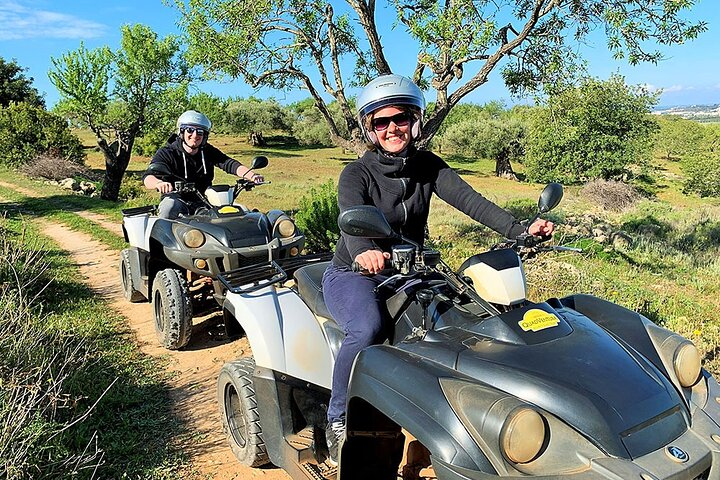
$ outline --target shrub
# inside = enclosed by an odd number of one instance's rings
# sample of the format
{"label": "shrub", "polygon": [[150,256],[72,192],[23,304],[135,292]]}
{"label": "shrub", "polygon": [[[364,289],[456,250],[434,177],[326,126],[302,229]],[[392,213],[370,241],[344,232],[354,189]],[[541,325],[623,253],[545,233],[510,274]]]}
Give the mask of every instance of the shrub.
{"label": "shrub", "polygon": [[21,166],[19,170],[23,173],[34,178],[44,178],[50,180],[58,181],[66,178],[79,176],[94,180],[98,180],[97,175],[83,165],[77,163],[63,158],[47,154],[40,154],[28,163]]}
{"label": "shrub", "polygon": [[295,218],[298,226],[303,232],[306,238],[306,249],[311,252],[333,251],[338,240],[340,233],[337,221],[339,214],[339,209],[337,201],[337,192],[332,179],[316,189],[312,187],[308,196],[304,196],[300,199],[298,211]]}
{"label": "shrub", "polygon": [[641,198],[637,191],[631,186],[619,181],[598,179],[589,182],[584,186],[581,192],[587,199],[607,210],[616,211],[621,211],[631,206]]}
{"label": "shrub", "polygon": [[64,119],[37,106],[26,103],[15,103],[6,108],[0,108],[0,165],[16,167],[29,162],[40,154],[47,154],[80,164],[84,162],[85,157],[82,144],[77,137],[73,135]]}
{"label": "shrub", "polygon": [[132,174],[126,174],[122,181],[119,192],[119,200],[126,201],[138,198],[145,197],[147,190],[139,176]]}

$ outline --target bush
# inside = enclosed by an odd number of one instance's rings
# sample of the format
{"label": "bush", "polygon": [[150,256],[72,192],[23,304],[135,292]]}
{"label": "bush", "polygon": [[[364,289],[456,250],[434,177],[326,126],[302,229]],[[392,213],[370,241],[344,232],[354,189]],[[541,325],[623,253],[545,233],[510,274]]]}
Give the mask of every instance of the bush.
{"label": "bush", "polygon": [[641,197],[635,189],[631,186],[619,181],[598,179],[587,183],[581,191],[582,195],[595,204],[607,210],[616,211],[621,211],[631,206],[638,201]]}
{"label": "bush", "polygon": [[145,187],[139,176],[132,174],[126,174],[121,183],[118,199],[121,201],[127,201],[138,198],[144,197],[148,191]]}
{"label": "bush", "polygon": [[44,178],[50,180],[58,181],[72,177],[84,177],[93,180],[99,180],[95,174],[83,165],[77,163],[63,158],[47,154],[40,154],[28,163],[21,166],[19,170],[23,173],[34,178]]}
{"label": "bush", "polygon": [[304,196],[300,199],[298,211],[295,218],[298,226],[303,232],[306,238],[306,249],[311,252],[333,251],[338,240],[340,233],[337,221],[339,214],[336,189],[331,179],[317,189],[313,188],[309,191],[309,196]]}
{"label": "bush", "polygon": [[17,167],[31,161],[41,154],[46,154],[79,164],[83,164],[85,156],[82,145],[78,138],[72,134],[65,120],[57,115],[46,111],[40,107],[26,103],[13,103],[9,107],[0,109],[0,165]]}

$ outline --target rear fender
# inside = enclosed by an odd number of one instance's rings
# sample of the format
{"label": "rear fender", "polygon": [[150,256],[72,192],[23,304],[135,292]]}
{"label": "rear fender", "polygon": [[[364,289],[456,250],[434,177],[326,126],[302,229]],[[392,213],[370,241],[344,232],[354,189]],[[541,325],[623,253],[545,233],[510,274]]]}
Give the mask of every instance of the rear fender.
{"label": "rear fender", "polygon": [[[454,370],[391,346],[380,345],[367,348],[358,355],[353,367],[348,394],[347,427],[349,436],[343,447],[341,478],[356,478],[352,472],[362,469],[374,442],[386,436],[376,430],[386,428],[386,433],[392,433],[392,424],[402,427],[417,439],[430,451],[432,456],[447,463],[492,474],[496,471],[457,417],[442,391],[438,379],[443,377],[468,378]],[[377,410],[388,420],[384,424],[368,413],[368,409]]]}
{"label": "rear fender", "polygon": [[331,388],[333,360],[329,344],[321,324],[293,289],[272,285],[254,292],[240,294],[228,292],[223,305],[224,310],[236,320],[247,335],[256,365],[289,375],[325,388]]}

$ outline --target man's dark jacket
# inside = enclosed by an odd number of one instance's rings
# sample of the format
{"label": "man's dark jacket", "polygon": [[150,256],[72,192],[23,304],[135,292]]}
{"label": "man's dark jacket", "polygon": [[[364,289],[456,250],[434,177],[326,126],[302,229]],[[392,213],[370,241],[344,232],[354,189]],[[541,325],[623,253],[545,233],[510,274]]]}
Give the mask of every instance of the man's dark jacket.
{"label": "man's dark jacket", "polygon": [[[366,152],[361,158],[347,165],[341,174],[338,186],[338,201],[341,212],[353,206],[362,205],[374,205],[384,214],[394,231],[422,245],[429,212],[430,200],[433,193],[470,217],[509,238],[519,235],[525,229],[512,215],[479,194],[440,158],[431,152],[411,150],[406,157],[390,157],[374,151]],[[348,236],[342,233],[337,245],[332,263],[338,266],[349,266],[358,254],[370,249],[378,249],[388,252],[397,240],[382,240]]]}
{"label": "man's dark jacket", "polygon": [[[156,152],[151,161],[151,165],[158,163],[166,165],[176,176],[188,182],[194,182],[197,189],[202,193],[212,184],[214,176],[214,167],[220,168],[226,172],[234,175],[241,163],[228,156],[210,144],[205,144],[195,155],[191,155],[184,151],[181,137],[175,134],[169,138],[166,145],[162,147]],[[148,169],[143,175],[143,179],[153,173]],[[173,178],[167,181],[174,182]]]}

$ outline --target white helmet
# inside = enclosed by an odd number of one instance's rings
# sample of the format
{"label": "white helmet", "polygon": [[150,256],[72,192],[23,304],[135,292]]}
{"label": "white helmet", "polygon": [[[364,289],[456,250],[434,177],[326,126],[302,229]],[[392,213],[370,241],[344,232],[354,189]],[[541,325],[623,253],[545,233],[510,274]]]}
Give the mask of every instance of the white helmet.
{"label": "white helmet", "polygon": [[408,106],[417,111],[418,115],[413,122],[411,129],[411,135],[413,140],[419,137],[424,110],[426,105],[424,95],[418,86],[406,77],[394,74],[388,74],[379,76],[367,84],[360,94],[357,99],[358,121],[365,136],[371,143],[377,145],[377,137],[374,131],[367,129],[366,121],[367,116],[378,109],[388,106]]}
{"label": "white helmet", "polygon": [[212,125],[212,124],[208,117],[202,113],[194,110],[188,110],[181,115],[176,122],[176,126],[178,131],[178,135],[182,137],[182,141],[185,142],[183,131],[186,127],[194,127],[202,129],[206,132],[203,137],[202,145],[206,145]]}

